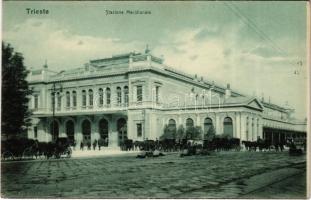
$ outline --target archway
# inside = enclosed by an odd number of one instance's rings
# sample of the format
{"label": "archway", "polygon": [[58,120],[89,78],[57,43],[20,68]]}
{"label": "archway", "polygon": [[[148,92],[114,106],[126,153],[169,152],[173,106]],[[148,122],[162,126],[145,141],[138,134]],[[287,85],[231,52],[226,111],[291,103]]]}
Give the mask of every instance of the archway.
{"label": "archway", "polygon": [[55,120],[51,122],[50,127],[50,132],[52,136],[52,141],[56,141],[57,138],[58,140],[59,134],[59,125],[57,121]]}
{"label": "archway", "polygon": [[215,129],[213,125],[213,122],[211,118],[207,117],[206,119],[205,117],[204,124],[204,138],[205,136],[208,140],[209,139],[213,138],[216,134]]}
{"label": "archway", "polygon": [[232,119],[230,117],[226,117],[224,120],[223,124],[224,126],[224,135],[226,135],[230,137],[233,137],[233,126]]}
{"label": "archway", "polygon": [[74,129],[74,122],[71,120],[70,120],[66,122],[66,133],[69,140],[71,144],[73,143],[75,138],[74,137],[75,130]]}
{"label": "archway", "polygon": [[170,119],[168,123],[168,127],[169,131],[172,136],[176,136],[176,121],[174,119]]}
{"label": "archway", "polygon": [[83,142],[88,143],[86,142],[90,142],[91,138],[91,124],[89,120],[84,120],[82,123],[82,128]]}
{"label": "archway", "polygon": [[107,120],[103,118],[99,121],[99,130],[100,138],[104,140],[104,146],[108,146],[109,138],[109,124]]}
{"label": "archway", "polygon": [[128,139],[127,136],[127,123],[125,119],[124,118],[120,118],[119,120],[118,118],[117,125],[117,129],[119,137],[119,145],[123,143],[124,141],[124,140]]}

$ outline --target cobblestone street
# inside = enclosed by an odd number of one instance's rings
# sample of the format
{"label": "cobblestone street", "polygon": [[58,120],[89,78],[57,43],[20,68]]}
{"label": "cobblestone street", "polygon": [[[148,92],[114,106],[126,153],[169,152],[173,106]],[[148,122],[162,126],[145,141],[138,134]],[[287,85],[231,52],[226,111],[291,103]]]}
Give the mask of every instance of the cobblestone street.
{"label": "cobblestone street", "polygon": [[[181,157],[177,154],[170,154],[166,156],[157,158],[138,159],[131,155],[110,157],[82,158],[69,159],[13,162],[2,163],[2,197],[35,197],[39,198],[48,197],[94,198],[180,198],[231,198],[247,196],[260,198],[266,196],[259,191],[266,185],[281,181],[285,178],[290,176],[298,182],[299,187],[289,187],[284,192],[279,187],[273,193],[273,187],[270,188],[269,197],[277,198],[287,192],[287,198],[305,197],[305,179],[301,174],[305,173],[305,156],[299,157],[290,157],[287,152],[280,153],[270,152],[220,152],[210,156]],[[293,181],[284,181],[282,188],[286,183],[290,184]]]}

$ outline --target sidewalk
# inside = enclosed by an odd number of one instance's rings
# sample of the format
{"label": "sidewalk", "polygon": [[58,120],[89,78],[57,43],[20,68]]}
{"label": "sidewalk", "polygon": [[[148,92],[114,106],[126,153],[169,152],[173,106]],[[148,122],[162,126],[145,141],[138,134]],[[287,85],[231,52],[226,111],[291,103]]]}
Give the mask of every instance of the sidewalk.
{"label": "sidewalk", "polygon": [[117,148],[111,148],[107,147],[100,150],[96,149],[96,150],[91,149],[93,150],[73,150],[72,153],[71,157],[73,158],[84,157],[89,157],[106,156],[124,155],[136,155],[141,151],[121,151],[120,148],[116,147]]}

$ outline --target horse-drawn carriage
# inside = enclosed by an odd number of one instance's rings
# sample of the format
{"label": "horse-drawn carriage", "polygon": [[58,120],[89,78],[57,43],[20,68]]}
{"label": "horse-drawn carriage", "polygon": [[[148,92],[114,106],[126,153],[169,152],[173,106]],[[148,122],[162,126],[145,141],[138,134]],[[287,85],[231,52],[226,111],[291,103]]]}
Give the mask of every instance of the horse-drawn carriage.
{"label": "horse-drawn carriage", "polygon": [[59,158],[63,157],[70,158],[72,153],[70,146],[70,141],[66,138],[59,138],[53,142],[39,142],[35,140],[23,138],[24,139],[12,139],[2,142],[1,148],[1,152],[2,160],[10,160],[31,159],[43,157],[48,159],[53,157],[55,158]]}

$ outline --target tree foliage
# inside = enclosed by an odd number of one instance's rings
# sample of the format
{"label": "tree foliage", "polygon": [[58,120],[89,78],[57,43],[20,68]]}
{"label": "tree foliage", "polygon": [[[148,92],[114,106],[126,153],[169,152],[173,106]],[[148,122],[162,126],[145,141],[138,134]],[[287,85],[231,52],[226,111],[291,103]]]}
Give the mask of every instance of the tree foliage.
{"label": "tree foliage", "polygon": [[29,96],[31,93],[26,79],[29,72],[24,65],[24,59],[22,54],[14,51],[14,49],[8,44],[2,43],[2,111],[1,115],[2,119],[1,125],[2,131],[2,135],[7,137],[12,136],[16,136],[20,135],[31,125],[30,116],[30,112],[28,108]]}
{"label": "tree foliage", "polygon": [[211,140],[216,136],[216,132],[215,129],[213,125],[211,125],[211,126],[208,130],[206,134],[204,135],[204,139]]}

